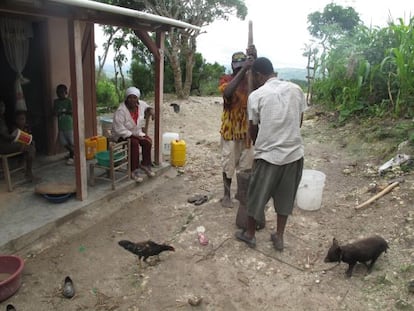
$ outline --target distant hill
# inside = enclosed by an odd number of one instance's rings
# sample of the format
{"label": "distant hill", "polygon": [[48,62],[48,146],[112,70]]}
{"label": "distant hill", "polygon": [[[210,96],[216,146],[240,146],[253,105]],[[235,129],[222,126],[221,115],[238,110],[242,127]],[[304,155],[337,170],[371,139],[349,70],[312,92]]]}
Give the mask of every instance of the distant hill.
{"label": "distant hill", "polygon": [[306,77],[307,73],[306,69],[294,68],[276,68],[276,72],[278,73],[278,77],[281,79],[286,80],[301,80],[305,81],[307,80]]}
{"label": "distant hill", "polygon": [[[306,77],[307,73],[306,69],[296,68],[276,68],[277,73],[278,71],[278,76],[280,79],[287,80],[301,80],[306,81]],[[114,76],[114,72],[113,65],[109,64],[105,64],[103,70],[105,73],[109,78],[113,78]],[[130,68],[126,66],[123,68],[125,72]],[[226,71],[230,72],[231,68],[226,68]]]}

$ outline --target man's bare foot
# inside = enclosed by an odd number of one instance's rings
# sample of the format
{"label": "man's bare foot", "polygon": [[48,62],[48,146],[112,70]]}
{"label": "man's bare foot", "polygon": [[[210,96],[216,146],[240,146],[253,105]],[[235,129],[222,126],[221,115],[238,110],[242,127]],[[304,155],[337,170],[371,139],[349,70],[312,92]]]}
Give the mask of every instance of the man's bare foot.
{"label": "man's bare foot", "polygon": [[220,200],[222,207],[229,208],[233,208],[233,203],[231,199],[232,198],[230,198],[226,196],[224,196],[224,197],[220,199]]}

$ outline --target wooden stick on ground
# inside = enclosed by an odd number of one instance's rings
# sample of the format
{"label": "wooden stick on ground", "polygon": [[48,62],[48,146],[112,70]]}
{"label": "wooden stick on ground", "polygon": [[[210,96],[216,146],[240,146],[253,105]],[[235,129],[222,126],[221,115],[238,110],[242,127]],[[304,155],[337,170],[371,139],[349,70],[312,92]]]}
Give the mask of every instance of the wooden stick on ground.
{"label": "wooden stick on ground", "polygon": [[389,185],[380,192],[363,203],[355,207],[356,210],[361,209],[367,206],[379,198],[383,196],[389,192],[399,184],[401,182],[397,181]]}

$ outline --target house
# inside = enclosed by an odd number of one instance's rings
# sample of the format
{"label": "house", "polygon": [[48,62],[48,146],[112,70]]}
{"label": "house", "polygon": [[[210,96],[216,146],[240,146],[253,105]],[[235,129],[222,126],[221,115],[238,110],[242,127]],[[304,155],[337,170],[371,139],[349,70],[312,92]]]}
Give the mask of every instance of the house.
{"label": "house", "polygon": [[[9,121],[16,109],[27,109],[38,153],[52,155],[59,151],[57,139],[57,125],[53,113],[53,100],[56,96],[55,87],[61,83],[68,85],[73,102],[74,124],[76,185],[78,200],[84,200],[87,196],[87,174],[84,143],[86,137],[96,136],[97,132],[96,109],[95,58],[94,24],[120,26],[132,29],[153,54],[156,61],[155,88],[155,108],[156,118],[154,126],[154,161],[160,163],[161,128],[160,119],[160,104],[163,100],[163,79],[164,63],[163,56],[165,32],[174,27],[200,31],[199,27],[173,19],[88,0],[1,0],[0,7],[0,97],[6,104]],[[155,40],[152,39],[149,33],[155,34]]]}

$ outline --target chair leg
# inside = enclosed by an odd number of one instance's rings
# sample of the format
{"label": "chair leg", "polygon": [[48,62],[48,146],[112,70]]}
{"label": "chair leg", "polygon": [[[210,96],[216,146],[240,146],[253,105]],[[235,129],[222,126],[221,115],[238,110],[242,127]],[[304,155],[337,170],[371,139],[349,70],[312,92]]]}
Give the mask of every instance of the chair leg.
{"label": "chair leg", "polygon": [[7,187],[9,192],[11,192],[13,191],[13,187],[12,185],[10,172],[8,162],[8,158],[6,157],[2,157],[2,162],[4,175]]}

